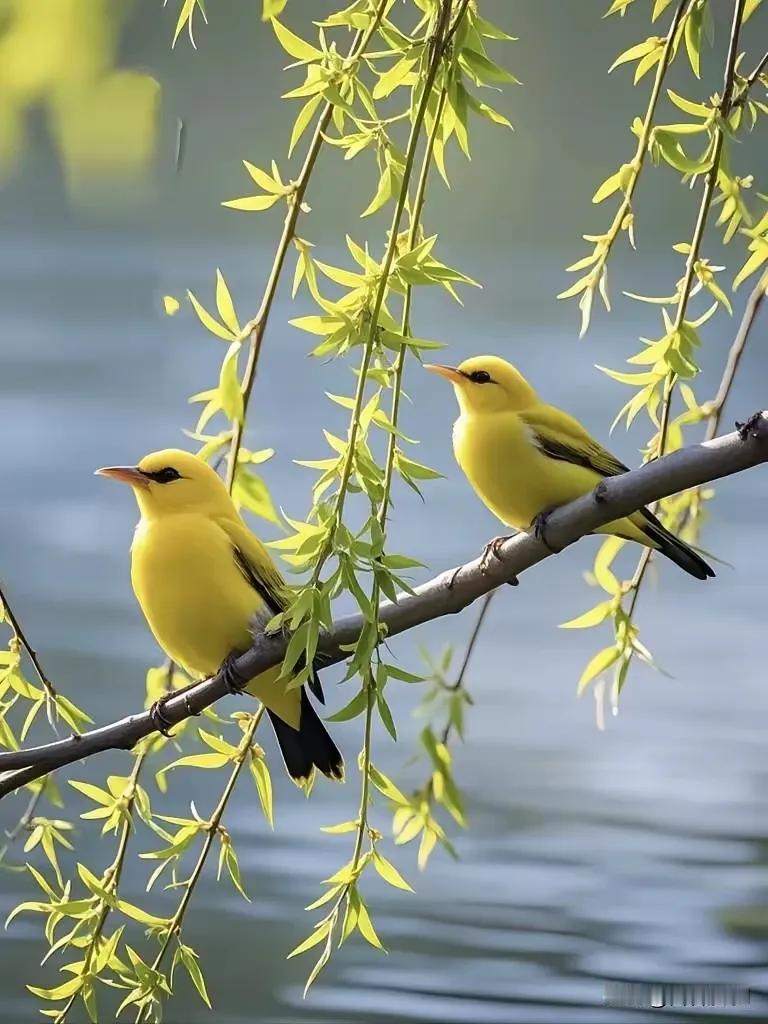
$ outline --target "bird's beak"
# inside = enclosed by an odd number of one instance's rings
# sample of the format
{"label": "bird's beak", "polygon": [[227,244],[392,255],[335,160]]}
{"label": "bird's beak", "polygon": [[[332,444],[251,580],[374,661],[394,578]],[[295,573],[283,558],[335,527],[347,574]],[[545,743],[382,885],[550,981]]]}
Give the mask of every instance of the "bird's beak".
{"label": "bird's beak", "polygon": [[454,367],[441,364],[423,364],[424,369],[437,374],[449,380],[455,384],[463,382],[465,378],[461,371]]}
{"label": "bird's beak", "polygon": [[106,467],[95,470],[95,475],[99,475],[111,478],[128,484],[133,487],[149,488],[149,481],[143,472],[138,467],[124,466],[118,466],[116,467]]}

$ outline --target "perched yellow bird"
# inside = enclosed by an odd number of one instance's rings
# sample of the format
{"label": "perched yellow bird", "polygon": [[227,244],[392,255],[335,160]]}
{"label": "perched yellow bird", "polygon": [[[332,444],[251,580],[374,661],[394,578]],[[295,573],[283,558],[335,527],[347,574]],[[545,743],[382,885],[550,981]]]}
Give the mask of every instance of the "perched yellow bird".
{"label": "perched yellow bird", "polygon": [[[539,529],[550,509],[570,502],[594,489],[602,478],[626,473],[629,469],[599,444],[575,418],[553,406],[542,403],[531,386],[514,366],[496,356],[477,356],[464,361],[460,366],[426,365],[428,369],[452,381],[461,413],[453,428],[454,456],[481,500],[504,523],[518,530]],[[606,524],[597,532],[614,534],[661,552],[692,576],[703,580],[716,574],[695,551],[667,530],[648,509],[643,508],[631,515]]]}
{"label": "perched yellow bird", "polygon": [[[194,677],[211,676],[227,663],[231,654],[249,649],[253,632],[290,604],[291,592],[264,546],[244,523],[220,477],[207,463],[189,452],[172,449],[149,454],[134,467],[109,467],[96,472],[131,485],[141,514],[131,548],[131,575],[134,592],[155,638],[168,656]],[[315,769],[330,777],[343,780],[343,758],[311,704],[304,687],[289,689],[277,666],[249,681],[244,690],[261,700],[268,711],[289,774],[297,783],[310,779]],[[324,696],[315,672],[308,686],[321,702]]]}

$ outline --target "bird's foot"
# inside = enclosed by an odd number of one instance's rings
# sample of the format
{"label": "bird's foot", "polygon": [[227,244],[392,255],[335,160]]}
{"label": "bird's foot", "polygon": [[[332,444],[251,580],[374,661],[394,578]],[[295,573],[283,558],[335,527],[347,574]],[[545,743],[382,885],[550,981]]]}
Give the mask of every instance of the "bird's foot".
{"label": "bird's foot", "polygon": [[[504,543],[515,535],[511,535],[500,535],[494,538],[485,545],[481,554],[480,561],[480,572],[486,575],[489,570],[492,559],[502,561],[501,548]],[[505,582],[513,586],[518,585],[518,580],[515,575]]]}
{"label": "bird's foot", "polygon": [[220,673],[229,692],[233,694],[241,694],[249,680],[242,675],[237,668],[236,661],[242,652],[235,652],[227,656],[223,662],[220,669]]}
{"label": "bird's foot", "polygon": [[149,710],[150,720],[155,730],[167,738],[172,736],[171,730],[174,724],[166,715],[164,709],[167,702],[173,694],[167,694],[153,702]]}
{"label": "bird's foot", "polygon": [[742,423],[737,421],[735,425],[741,440],[745,441],[750,437],[758,437],[758,429],[763,419],[763,415],[762,411],[758,411]]}
{"label": "bird's foot", "polygon": [[550,515],[558,506],[550,506],[542,510],[534,519],[531,524],[531,530],[536,538],[553,554],[561,553],[562,548],[557,548],[549,543],[546,534],[547,521]]}

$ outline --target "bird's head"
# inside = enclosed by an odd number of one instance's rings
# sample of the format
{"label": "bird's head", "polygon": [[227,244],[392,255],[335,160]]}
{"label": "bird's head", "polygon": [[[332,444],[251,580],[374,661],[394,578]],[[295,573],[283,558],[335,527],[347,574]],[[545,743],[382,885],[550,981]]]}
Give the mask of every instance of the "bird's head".
{"label": "bird's head", "polygon": [[536,393],[517,369],[508,362],[497,356],[475,356],[466,360],[456,367],[434,364],[425,364],[425,368],[448,379],[452,383],[462,414],[468,415],[491,412],[523,410],[537,402]]}
{"label": "bird's head", "polygon": [[224,483],[215,471],[203,460],[191,453],[177,449],[168,449],[148,454],[135,466],[104,467],[96,471],[97,475],[106,476],[129,484],[132,488],[143,517],[148,518],[193,510],[213,514],[226,512],[230,507],[230,499]]}

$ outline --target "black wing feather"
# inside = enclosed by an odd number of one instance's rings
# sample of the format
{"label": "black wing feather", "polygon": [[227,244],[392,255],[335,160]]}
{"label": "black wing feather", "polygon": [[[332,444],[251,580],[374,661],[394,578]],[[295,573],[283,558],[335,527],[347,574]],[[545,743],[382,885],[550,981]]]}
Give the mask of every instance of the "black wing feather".
{"label": "black wing feather", "polygon": [[[243,552],[235,546],[233,550],[236,565],[248,583],[260,596],[271,613],[275,615],[285,610],[288,606],[285,596],[270,588],[264,579],[259,576]],[[308,686],[315,697],[324,705],[325,700],[321,682],[315,670],[308,681]]]}

